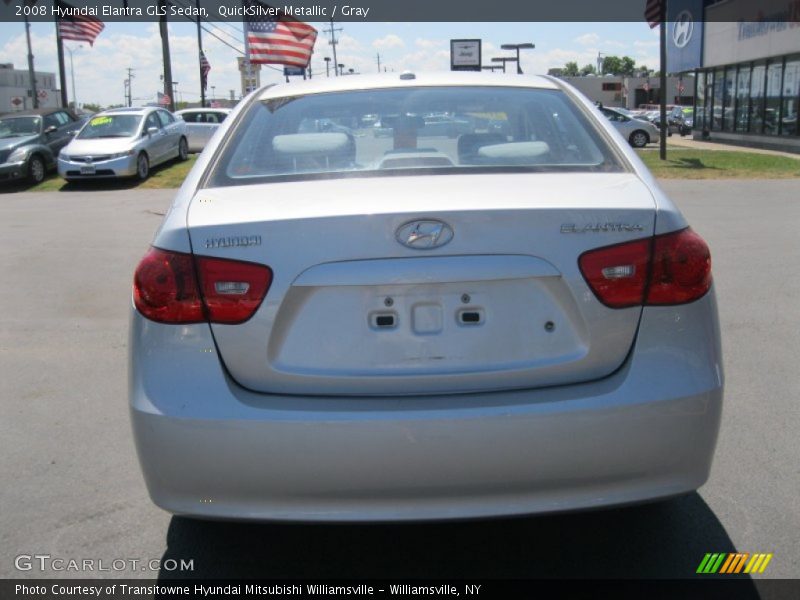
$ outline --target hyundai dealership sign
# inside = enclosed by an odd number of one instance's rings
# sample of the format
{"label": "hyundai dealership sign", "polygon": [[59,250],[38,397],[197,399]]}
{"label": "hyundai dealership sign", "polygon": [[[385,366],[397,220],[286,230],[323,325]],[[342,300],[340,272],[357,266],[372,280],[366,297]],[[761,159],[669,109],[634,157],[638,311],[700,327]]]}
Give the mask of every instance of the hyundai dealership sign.
{"label": "hyundai dealership sign", "polygon": [[681,73],[693,70],[702,66],[703,36],[703,0],[672,0],[668,5],[667,42],[667,73]]}

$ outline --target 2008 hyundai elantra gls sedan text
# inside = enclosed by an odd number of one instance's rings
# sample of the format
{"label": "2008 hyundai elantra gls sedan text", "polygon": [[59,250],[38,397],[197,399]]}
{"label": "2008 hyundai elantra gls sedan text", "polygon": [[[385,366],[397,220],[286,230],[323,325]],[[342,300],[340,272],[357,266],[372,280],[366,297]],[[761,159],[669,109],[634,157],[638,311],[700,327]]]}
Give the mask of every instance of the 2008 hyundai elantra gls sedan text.
{"label": "2008 hyundai elantra gls sedan text", "polygon": [[[130,408],[139,458],[153,502],[172,513],[210,518],[343,521],[460,518],[570,510],[654,500],[696,490],[709,475],[720,420],[723,384],[719,329],[708,247],[659,187],[628,144],[587,99],[558,79],[478,73],[403,74],[313,80],[262,88],[244,100],[221,127],[185,181],[134,276],[130,353]],[[429,114],[448,114],[470,126],[455,138],[419,136]],[[392,136],[374,137],[365,116],[380,114]],[[320,133],[308,125],[326,119],[340,127]]]}

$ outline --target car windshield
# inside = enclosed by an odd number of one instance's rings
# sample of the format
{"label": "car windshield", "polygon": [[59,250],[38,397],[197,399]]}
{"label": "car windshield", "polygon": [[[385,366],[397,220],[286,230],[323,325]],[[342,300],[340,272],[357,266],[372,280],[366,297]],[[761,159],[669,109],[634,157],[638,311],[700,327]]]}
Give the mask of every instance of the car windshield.
{"label": "car windshield", "polygon": [[112,114],[96,116],[90,119],[80,132],[77,137],[81,139],[132,137],[137,134],[142,117],[141,115]]}
{"label": "car windshield", "polygon": [[28,116],[26,117],[17,117],[3,118],[0,122],[0,138],[19,137],[40,134],[42,119],[38,116]]}
{"label": "car windshield", "polygon": [[209,177],[210,186],[236,185],[270,180],[389,174],[409,170],[442,173],[471,170],[588,171],[618,171],[622,168],[598,132],[571,99],[559,90],[501,87],[424,87],[416,88],[364,90],[278,98],[253,102]]}

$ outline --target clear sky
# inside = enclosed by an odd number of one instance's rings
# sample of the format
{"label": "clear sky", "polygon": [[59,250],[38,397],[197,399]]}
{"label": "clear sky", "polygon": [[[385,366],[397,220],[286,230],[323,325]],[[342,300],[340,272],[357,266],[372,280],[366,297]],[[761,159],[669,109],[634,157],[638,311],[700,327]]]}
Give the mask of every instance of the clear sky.
{"label": "clear sky", "polygon": [[[650,30],[646,23],[430,23],[400,22],[394,23],[339,23],[337,54],[339,62],[360,72],[377,72],[377,53],[381,54],[381,64],[391,70],[449,70],[449,38],[479,38],[483,40],[484,63],[488,64],[491,57],[509,54],[499,49],[502,43],[534,42],[535,50],[523,52],[522,67],[526,73],[541,73],[574,60],[581,66],[596,63],[598,53],[632,56],[640,66],[658,67],[658,29]],[[65,42],[69,48],[78,48],[73,54],[78,103],[90,102],[105,105],[122,103],[127,66],[134,69],[133,94],[136,104],[152,101],[160,87],[159,77],[162,71],[160,38],[157,23],[108,23],[92,47],[85,43]],[[188,21],[175,21],[169,25],[173,75],[180,100],[194,101],[199,99],[196,26]],[[208,80],[217,96],[227,96],[233,88],[239,95],[239,78],[236,62],[237,52],[204,31],[203,46],[212,67]],[[36,70],[57,72],[55,25],[51,23],[33,23],[31,28]],[[0,62],[11,62],[18,68],[26,68],[24,24],[0,22]],[[239,50],[243,49],[241,23],[204,23],[212,32]],[[311,65],[316,76],[325,76],[324,56],[332,56],[327,38],[321,31],[328,23],[313,23],[320,31]],[[262,82],[283,80],[279,70],[262,68]],[[73,99],[66,53],[69,99]]]}

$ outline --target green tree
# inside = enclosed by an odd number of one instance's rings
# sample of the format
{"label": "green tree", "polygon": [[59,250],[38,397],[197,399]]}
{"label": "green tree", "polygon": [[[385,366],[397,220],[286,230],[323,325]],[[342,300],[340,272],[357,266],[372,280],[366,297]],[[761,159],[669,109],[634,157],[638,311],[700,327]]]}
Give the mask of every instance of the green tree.
{"label": "green tree", "polygon": [[580,73],[583,76],[592,75],[596,74],[596,70],[595,66],[591,64],[588,64],[581,68]]}
{"label": "green tree", "polygon": [[626,76],[633,76],[636,68],[634,59],[627,56],[623,56],[621,60],[620,68],[620,72],[618,74]]}
{"label": "green tree", "polygon": [[620,58],[616,56],[611,55],[603,57],[602,65],[602,74],[608,74],[617,75],[621,73],[622,67],[622,62]]}
{"label": "green tree", "polygon": [[562,74],[565,76],[577,76],[580,74],[577,62],[571,61],[565,64]]}
{"label": "green tree", "polygon": [[99,112],[103,109],[102,108],[99,104],[89,103],[84,103],[82,109],[88,112],[92,112],[94,113]]}

